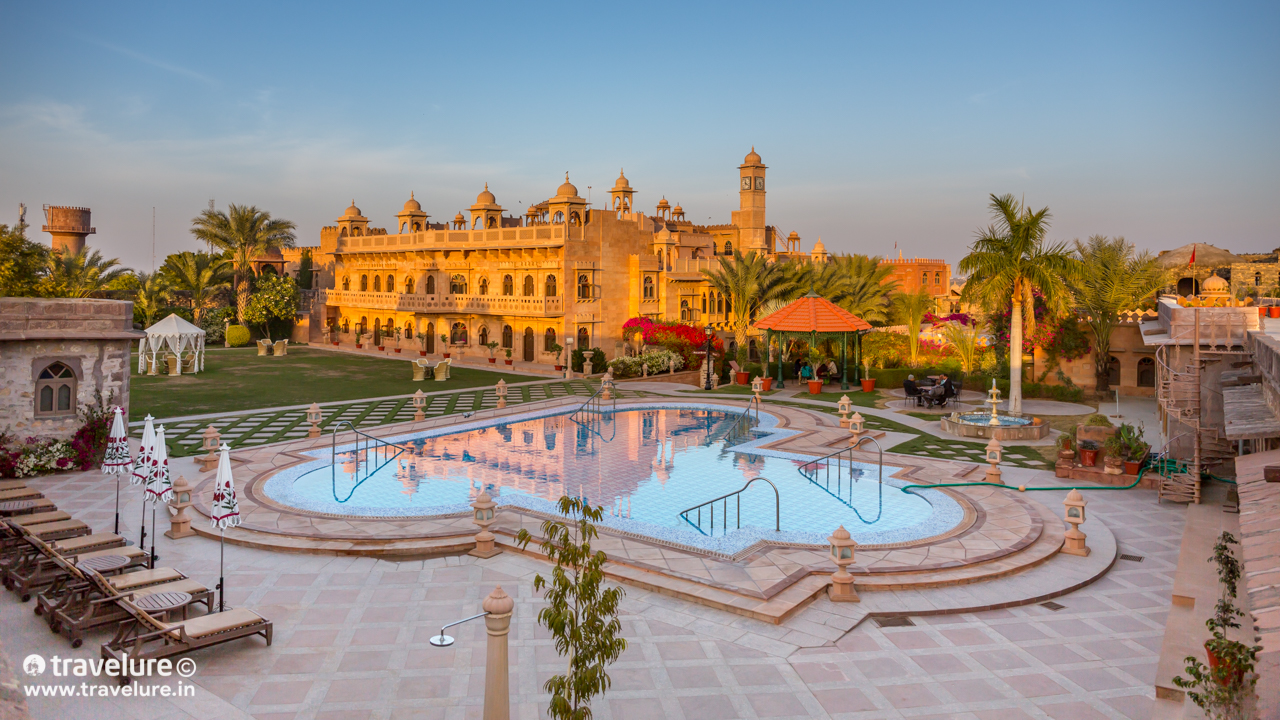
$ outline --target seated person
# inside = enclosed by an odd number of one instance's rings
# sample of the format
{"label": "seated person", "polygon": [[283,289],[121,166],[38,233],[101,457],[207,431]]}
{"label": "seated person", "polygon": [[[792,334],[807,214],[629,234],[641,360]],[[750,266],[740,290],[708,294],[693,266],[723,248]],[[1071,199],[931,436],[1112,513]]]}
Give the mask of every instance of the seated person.
{"label": "seated person", "polygon": [[835,364],[834,359],[828,359],[827,368],[827,376],[832,379],[836,378],[839,374],[839,370],[836,363]]}
{"label": "seated person", "polygon": [[903,386],[904,391],[908,399],[916,398],[918,403],[921,396],[921,391],[916,382],[914,375],[908,375],[907,379],[904,381]]}
{"label": "seated person", "polygon": [[808,362],[804,362],[800,369],[800,376],[801,380],[806,381],[814,379],[814,375],[812,366]]}

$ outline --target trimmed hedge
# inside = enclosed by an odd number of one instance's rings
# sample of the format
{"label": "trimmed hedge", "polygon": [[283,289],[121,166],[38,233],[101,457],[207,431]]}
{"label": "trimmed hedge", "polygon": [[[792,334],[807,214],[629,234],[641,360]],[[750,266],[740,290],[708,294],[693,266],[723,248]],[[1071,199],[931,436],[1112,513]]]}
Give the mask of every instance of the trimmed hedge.
{"label": "trimmed hedge", "polygon": [[231,325],[227,328],[226,335],[226,340],[231,347],[240,347],[248,345],[251,339],[250,331],[247,327],[240,325]]}

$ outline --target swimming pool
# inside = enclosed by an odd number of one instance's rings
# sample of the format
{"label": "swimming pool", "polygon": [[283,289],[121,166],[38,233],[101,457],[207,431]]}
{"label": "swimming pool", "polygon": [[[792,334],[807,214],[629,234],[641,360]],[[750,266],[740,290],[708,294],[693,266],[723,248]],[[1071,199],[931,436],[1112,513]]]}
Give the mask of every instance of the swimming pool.
{"label": "swimming pool", "polygon": [[[604,526],[704,549],[732,554],[763,538],[792,543],[821,544],[838,525],[844,525],[859,543],[892,543],[932,536],[953,527],[963,516],[963,508],[938,490],[908,495],[897,488],[904,483],[888,478],[900,468],[886,466],[884,487],[879,486],[876,465],[857,464],[861,477],[836,495],[802,477],[797,468],[811,458],[756,448],[792,431],[775,429],[773,417],[764,414],[750,439],[728,439],[742,409],[720,405],[623,407],[580,424],[561,409],[515,418],[468,424],[390,439],[407,450],[365,478],[356,479],[353,453],[340,447],[339,464],[331,466],[329,450],[310,451],[315,460],[281,472],[264,483],[263,492],[277,503],[315,512],[364,517],[418,517],[463,512],[482,490],[500,503],[551,513],[561,495],[582,496],[606,509]],[[776,508],[773,489],[758,481],[725,507],[717,505],[715,526],[711,528],[708,510],[682,518],[682,511],[737,490],[754,477],[766,477],[776,485],[781,502]],[[782,532],[774,532],[775,512]],[[726,527],[724,509],[731,514]]]}

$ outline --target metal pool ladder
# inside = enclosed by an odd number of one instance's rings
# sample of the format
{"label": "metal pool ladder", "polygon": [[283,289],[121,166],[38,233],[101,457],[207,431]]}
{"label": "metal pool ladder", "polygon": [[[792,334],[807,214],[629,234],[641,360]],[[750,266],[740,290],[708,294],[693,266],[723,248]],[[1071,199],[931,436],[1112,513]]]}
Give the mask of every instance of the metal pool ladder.
{"label": "metal pool ladder", "polygon": [[601,396],[605,388],[603,384],[600,388],[570,415],[571,420],[606,442],[611,441],[616,435],[616,424],[612,426],[612,432],[609,438],[605,438],[602,432],[596,425],[604,423],[605,409],[605,404],[609,402],[609,412],[616,412],[616,396],[606,401]]}
{"label": "metal pool ladder", "polygon": [[[712,534],[702,530],[701,524],[702,508],[707,507],[710,512],[710,528],[714,533],[714,511],[715,503],[723,502],[722,516],[722,529],[727,532],[727,502],[729,498],[736,498],[736,528],[741,529],[740,496],[751,484],[759,480],[767,483],[773,488],[775,495],[775,532],[780,532],[780,496],[777,488],[772,481],[760,476],[750,480],[739,490],[716,498],[687,509],[681,512],[680,516],[704,535]],[[697,523],[688,517],[689,512],[697,511]]]}
{"label": "metal pool ladder", "polygon": [[[358,487],[378,471],[394,460],[403,453],[409,451],[408,447],[386,441],[360,431],[349,421],[340,421],[333,426],[331,450],[331,472],[332,490],[335,501],[342,503],[350,499]],[[346,497],[340,498],[336,484],[336,469],[338,465],[338,436],[342,425],[347,425],[355,435],[354,459],[355,471],[351,474],[355,481]]]}
{"label": "metal pool ladder", "polygon": [[[883,508],[883,449],[875,438],[867,436],[861,438],[853,444],[806,463],[798,467],[798,472],[812,483],[830,494],[842,503],[851,508],[862,522],[869,524],[879,521]],[[852,503],[852,486],[861,478],[861,470],[854,467],[855,461],[852,455],[863,443],[868,441],[874,443],[878,452],[878,485],[879,505],[875,518],[870,520],[864,517]],[[830,486],[833,458],[835,462],[835,477],[838,485],[833,493]],[[843,495],[846,484],[850,492],[848,501]]]}
{"label": "metal pool ladder", "polygon": [[752,396],[748,401],[745,409],[733,419],[725,437],[727,442],[735,442],[750,435],[752,427],[759,424],[760,399],[756,396]]}

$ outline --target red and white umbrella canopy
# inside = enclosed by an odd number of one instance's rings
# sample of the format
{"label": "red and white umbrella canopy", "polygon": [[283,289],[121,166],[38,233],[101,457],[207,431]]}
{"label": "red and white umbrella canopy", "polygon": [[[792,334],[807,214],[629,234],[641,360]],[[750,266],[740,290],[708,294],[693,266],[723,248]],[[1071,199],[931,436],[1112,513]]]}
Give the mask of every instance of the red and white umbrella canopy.
{"label": "red and white umbrella canopy", "polygon": [[138,456],[135,461],[130,479],[131,484],[138,485],[146,485],[155,469],[155,450],[156,440],[153,422],[154,418],[148,414],[145,418],[145,425]]}
{"label": "red and white umbrella canopy", "polygon": [[152,503],[167,502],[172,496],[172,484],[168,462],[164,426],[160,425],[155,434],[155,445],[153,457],[154,468],[144,487],[144,499]]}
{"label": "red and white umbrella canopy", "polygon": [[229,446],[225,443],[221,445],[210,517],[212,526],[221,530],[241,525],[241,518],[231,468],[231,462],[229,456]]}
{"label": "red and white umbrella canopy", "polygon": [[133,470],[133,463],[128,444],[128,438],[125,429],[122,416],[122,409],[118,405],[114,410],[114,417],[107,441],[107,445],[102,467],[102,472],[107,475],[131,474]]}

